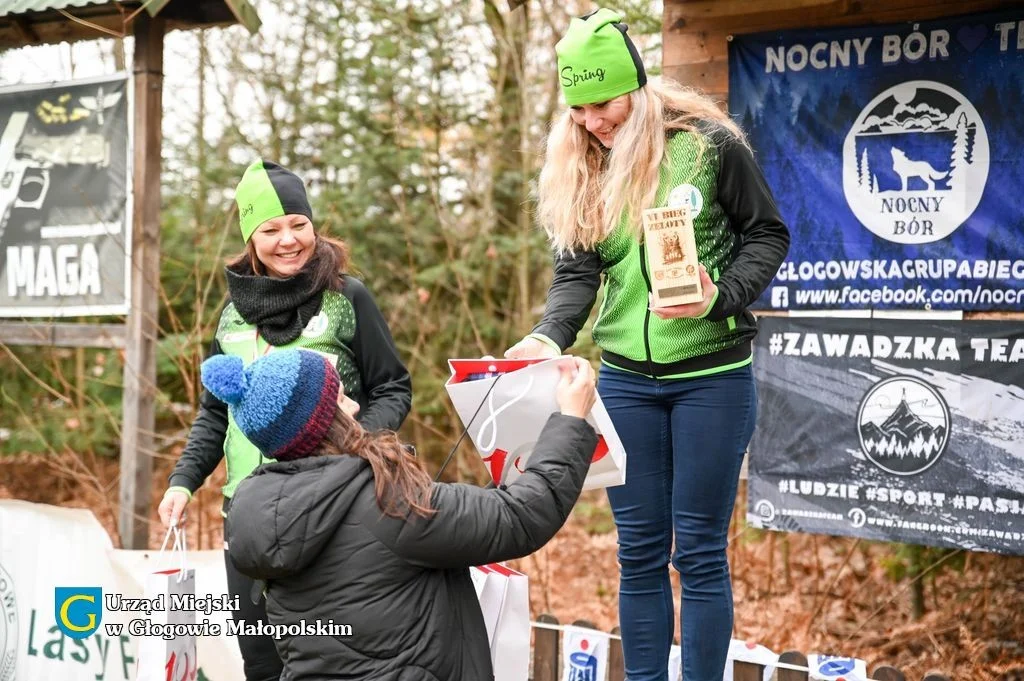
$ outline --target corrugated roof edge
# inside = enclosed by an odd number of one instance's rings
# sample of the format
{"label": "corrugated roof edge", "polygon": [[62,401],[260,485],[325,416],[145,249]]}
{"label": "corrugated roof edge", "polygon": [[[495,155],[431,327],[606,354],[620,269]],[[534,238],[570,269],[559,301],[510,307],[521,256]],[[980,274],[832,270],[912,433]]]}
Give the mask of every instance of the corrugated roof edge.
{"label": "corrugated roof edge", "polygon": [[[14,16],[30,12],[40,12],[93,5],[107,4],[112,0],[14,0],[8,3],[0,3],[0,17]],[[248,0],[223,0],[237,20],[253,35],[257,32],[262,23],[255,9]],[[144,7],[151,16],[155,16],[167,5],[170,0],[144,0]]]}
{"label": "corrugated roof edge", "polygon": [[41,12],[50,10],[65,9],[69,7],[81,7],[107,3],[111,0],[13,0],[13,2],[0,4],[0,17],[12,15],[17,15],[32,12]]}

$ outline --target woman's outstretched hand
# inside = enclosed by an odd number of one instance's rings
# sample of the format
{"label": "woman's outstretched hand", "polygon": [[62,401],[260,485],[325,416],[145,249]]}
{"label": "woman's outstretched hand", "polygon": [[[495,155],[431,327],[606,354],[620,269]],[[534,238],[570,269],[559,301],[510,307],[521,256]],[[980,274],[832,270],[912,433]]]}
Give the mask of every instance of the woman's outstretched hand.
{"label": "woman's outstretched hand", "polygon": [[574,357],[559,364],[561,376],[556,389],[556,399],[562,414],[584,418],[588,415],[596,400],[595,373],[590,363],[584,358]]}

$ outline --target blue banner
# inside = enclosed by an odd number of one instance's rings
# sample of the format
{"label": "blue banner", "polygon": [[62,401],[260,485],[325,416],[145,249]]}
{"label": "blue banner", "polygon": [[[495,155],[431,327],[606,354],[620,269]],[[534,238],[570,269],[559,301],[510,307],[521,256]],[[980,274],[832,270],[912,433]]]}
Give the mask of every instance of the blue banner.
{"label": "blue banner", "polygon": [[729,108],[748,136],[793,236],[789,256],[757,306],[769,309],[869,309],[1021,310],[1024,306],[1024,134],[1024,8],[1012,11],[897,25],[771,33],[734,37],[729,51]]}

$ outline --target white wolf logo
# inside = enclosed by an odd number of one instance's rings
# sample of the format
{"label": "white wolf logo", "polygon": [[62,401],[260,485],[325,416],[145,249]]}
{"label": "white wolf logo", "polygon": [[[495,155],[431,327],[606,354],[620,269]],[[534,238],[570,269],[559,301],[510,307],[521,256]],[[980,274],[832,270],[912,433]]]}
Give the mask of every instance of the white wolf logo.
{"label": "white wolf logo", "polygon": [[914,177],[921,179],[928,185],[928,190],[935,191],[934,180],[940,180],[946,177],[949,173],[936,171],[928,162],[911,160],[899,149],[892,146],[891,151],[894,172],[899,175],[902,185],[902,191],[907,191],[908,179]]}

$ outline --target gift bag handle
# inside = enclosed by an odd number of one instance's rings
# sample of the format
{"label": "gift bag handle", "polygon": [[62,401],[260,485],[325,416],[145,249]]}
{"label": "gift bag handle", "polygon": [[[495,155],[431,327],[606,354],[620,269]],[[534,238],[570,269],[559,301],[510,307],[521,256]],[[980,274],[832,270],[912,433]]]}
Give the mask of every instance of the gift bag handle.
{"label": "gift bag handle", "polygon": [[472,417],[467,422],[461,434],[439,469],[434,478],[434,482],[438,481],[444,470],[450,462],[462,441],[468,433],[470,426],[475,420],[494,388],[505,374],[498,374],[491,385],[485,393]]}
{"label": "gift bag handle", "polygon": [[173,533],[174,539],[171,549],[171,553],[176,553],[180,555],[180,561],[177,582],[181,582],[184,578],[186,570],[186,565],[187,542],[186,531],[184,527],[180,527],[175,523],[169,527],[157,556],[157,561],[162,556],[167,546],[168,541]]}
{"label": "gift bag handle", "polygon": [[[481,425],[477,435],[478,443],[482,451],[489,451],[494,448],[498,434],[497,417],[503,412],[530,393],[535,377],[530,376],[526,385],[521,392],[496,409],[493,402],[494,396],[490,389],[484,398],[488,403],[491,414]],[[485,445],[485,431],[489,428],[490,436]],[[480,407],[469,422],[472,423],[475,419]]]}

